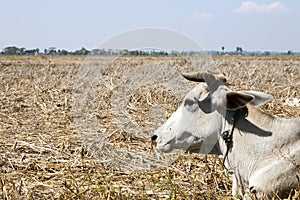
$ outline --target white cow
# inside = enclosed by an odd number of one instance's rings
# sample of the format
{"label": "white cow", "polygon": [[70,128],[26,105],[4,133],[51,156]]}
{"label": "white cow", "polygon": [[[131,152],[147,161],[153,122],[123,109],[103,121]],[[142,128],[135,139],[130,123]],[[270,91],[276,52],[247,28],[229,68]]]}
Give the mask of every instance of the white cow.
{"label": "white cow", "polygon": [[182,149],[206,154],[217,148],[214,152],[223,154],[227,168],[232,169],[234,173],[233,188],[232,194],[236,196],[240,195],[244,197],[254,195],[257,197],[265,196],[270,197],[276,194],[282,197],[288,196],[293,189],[299,188],[300,182],[300,118],[292,119],[281,119],[265,113],[255,107],[261,105],[270,100],[272,96],[261,92],[251,91],[235,92],[229,89],[226,85],[226,80],[224,76],[205,72],[199,73],[182,74],[187,79],[193,81],[200,82],[197,86],[186,95],[182,104],[172,116],[159,128],[153,133],[152,140],[158,149],[164,152],[169,152],[175,149]]}

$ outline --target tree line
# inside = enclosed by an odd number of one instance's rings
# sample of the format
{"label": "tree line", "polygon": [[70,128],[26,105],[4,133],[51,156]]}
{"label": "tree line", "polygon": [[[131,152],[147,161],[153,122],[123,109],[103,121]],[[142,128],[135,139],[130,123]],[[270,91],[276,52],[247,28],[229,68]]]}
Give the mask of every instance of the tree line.
{"label": "tree line", "polygon": [[179,55],[183,56],[198,55],[226,55],[224,54],[233,55],[259,56],[282,55],[300,55],[300,52],[294,52],[290,50],[286,52],[272,52],[266,51],[262,52],[258,51],[254,52],[248,52],[243,50],[242,47],[236,47],[236,51],[226,51],[224,46],[221,47],[221,51],[180,51],[182,52],[176,51],[166,51],[150,49],[146,50],[129,50],[125,49],[121,50],[105,49],[97,49],[88,50],[83,47],[80,49],[74,51],[70,51],[63,49],[58,49],[55,47],[50,47],[42,51],[38,48],[32,49],[20,48],[13,46],[9,46],[0,51],[0,55],[28,55],[26,56],[33,55],[109,55],[129,55],[136,56],[140,55],[145,56],[149,55],[154,56],[164,55],[165,56],[169,55],[170,56],[175,56]]}
{"label": "tree line", "polygon": [[49,47],[48,49],[44,49],[42,52],[39,48],[32,49],[20,48],[14,46],[10,46],[5,48],[0,53],[2,55],[86,55],[90,54],[91,51],[88,50],[83,47],[81,49],[73,51],[68,51],[64,49],[57,49],[54,47]]}
{"label": "tree line", "polygon": [[14,46],[10,46],[5,48],[0,53],[0,55],[135,55],[133,56],[140,55],[168,55],[168,53],[164,51],[157,51],[151,50],[153,51],[132,50],[128,50],[126,49],[122,50],[102,49],[97,49],[87,50],[86,48],[82,47],[81,49],[73,51],[68,51],[64,49],[58,49],[55,47],[49,47],[49,48],[42,51],[38,48],[34,49],[19,48]]}

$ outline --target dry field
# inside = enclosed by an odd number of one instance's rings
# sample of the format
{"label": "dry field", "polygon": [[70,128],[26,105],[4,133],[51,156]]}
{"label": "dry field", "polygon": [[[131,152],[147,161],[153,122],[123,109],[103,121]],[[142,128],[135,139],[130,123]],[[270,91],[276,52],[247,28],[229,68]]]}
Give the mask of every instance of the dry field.
{"label": "dry field", "polygon": [[[274,96],[274,100],[263,106],[263,110],[276,116],[288,118],[300,116],[300,107],[285,104],[286,99],[300,98],[300,57],[259,57],[221,56],[205,58],[201,57],[186,58],[178,57],[121,57],[112,59],[105,57],[53,57],[34,56],[30,57],[0,57],[0,193],[0,199],[232,199],[230,175],[223,169],[220,159],[216,156],[207,156],[177,152],[167,155],[162,155],[151,146],[150,137],[152,132],[169,117],[179,104],[184,94],[196,84],[184,80],[179,76],[179,72],[209,69],[224,72],[228,78],[231,87],[237,90],[256,90],[265,92]],[[300,197],[297,191],[294,198]],[[95,73],[85,69],[96,70]]]}

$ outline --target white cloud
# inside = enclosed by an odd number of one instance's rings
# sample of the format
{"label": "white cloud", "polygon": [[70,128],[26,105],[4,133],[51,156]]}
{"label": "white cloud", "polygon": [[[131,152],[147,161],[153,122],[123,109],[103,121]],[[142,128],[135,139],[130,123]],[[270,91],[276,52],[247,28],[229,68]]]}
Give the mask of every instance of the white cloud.
{"label": "white cloud", "polygon": [[192,18],[196,20],[209,20],[213,18],[213,15],[209,13],[202,12],[198,12],[193,14]]}
{"label": "white cloud", "polygon": [[269,4],[265,4],[259,5],[256,3],[252,1],[245,1],[247,2],[243,2],[240,7],[233,9],[233,12],[236,13],[242,13],[240,14],[249,13],[274,13],[283,12],[288,10],[290,9],[286,7],[279,2],[274,2]]}

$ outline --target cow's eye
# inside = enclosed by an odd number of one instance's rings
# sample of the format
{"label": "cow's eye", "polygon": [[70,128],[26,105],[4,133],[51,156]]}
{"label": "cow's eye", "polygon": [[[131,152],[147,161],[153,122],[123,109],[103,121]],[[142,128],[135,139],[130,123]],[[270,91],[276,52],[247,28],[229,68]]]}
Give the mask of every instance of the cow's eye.
{"label": "cow's eye", "polygon": [[184,106],[186,107],[191,106],[195,104],[195,103],[196,102],[191,99],[186,99],[184,102]]}
{"label": "cow's eye", "polygon": [[193,112],[197,109],[197,105],[195,101],[191,99],[186,99],[184,102],[184,106],[188,111]]}

